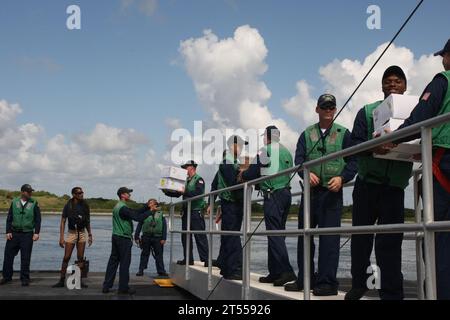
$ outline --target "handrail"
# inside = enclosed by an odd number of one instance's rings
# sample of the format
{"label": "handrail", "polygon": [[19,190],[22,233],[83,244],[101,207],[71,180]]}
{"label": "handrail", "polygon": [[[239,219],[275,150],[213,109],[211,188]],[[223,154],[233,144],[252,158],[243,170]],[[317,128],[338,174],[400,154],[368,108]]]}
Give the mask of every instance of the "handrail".
{"label": "handrail", "polygon": [[[303,236],[304,240],[304,300],[310,300],[310,265],[311,257],[309,248],[311,235],[342,235],[414,232],[416,241],[416,254],[418,281],[425,280],[426,288],[426,299],[432,300],[436,299],[436,272],[434,234],[439,231],[450,231],[450,221],[435,222],[433,214],[433,180],[431,168],[432,160],[432,135],[431,128],[450,121],[450,112],[386,135],[305,163],[270,176],[266,176],[230,187],[218,190],[170,204],[170,220],[169,231],[173,240],[173,233],[188,234],[208,234],[211,240],[212,235],[229,235],[242,236],[246,244],[243,249],[243,274],[242,299],[250,299],[250,244],[253,236]],[[308,177],[310,168],[335,159],[362,153],[389,142],[395,141],[415,135],[420,132],[422,142],[422,155],[423,169],[413,171],[414,181],[414,206],[416,214],[416,222],[385,225],[353,226],[345,226],[330,228],[311,228],[309,219],[310,213],[310,196],[311,188],[309,179],[305,179],[303,192],[294,194],[304,196],[304,228],[296,230],[281,230],[251,231],[250,225],[251,211],[251,203],[258,202],[264,199],[251,200],[252,186],[273,178],[303,171]],[[197,231],[190,230],[190,222],[191,202],[208,196],[212,199],[221,193],[227,191],[232,191],[244,188],[244,215],[243,219],[244,225],[243,231],[231,231],[213,230]],[[187,230],[173,230],[173,219],[175,205],[184,204],[188,203],[188,225]],[[418,175],[422,170],[423,197],[422,195],[424,221],[421,220],[417,193]],[[422,277],[422,240],[424,245],[425,265],[425,277]],[[418,283],[418,298],[424,298],[424,291],[421,283]],[[211,292],[211,278],[212,268],[208,267],[208,288]],[[186,280],[189,280],[189,265],[186,263]],[[187,258],[190,241],[188,236],[186,251]],[[209,242],[211,252],[213,243]]]}
{"label": "handrail", "polygon": [[419,133],[422,127],[428,128],[435,127],[450,121],[450,112],[424,121],[411,126],[368,141],[357,145],[325,156],[318,159],[306,162],[302,165],[299,165],[277,173],[270,176],[266,176],[229,187],[213,191],[187,199],[176,202],[170,205],[178,205],[204,198],[211,195],[215,196],[227,191],[233,191],[243,189],[246,182],[249,186],[259,184],[267,180],[293,173],[302,171],[301,169],[308,167],[313,167],[337,158],[341,158],[371,150],[372,149],[390,142],[399,140]]}

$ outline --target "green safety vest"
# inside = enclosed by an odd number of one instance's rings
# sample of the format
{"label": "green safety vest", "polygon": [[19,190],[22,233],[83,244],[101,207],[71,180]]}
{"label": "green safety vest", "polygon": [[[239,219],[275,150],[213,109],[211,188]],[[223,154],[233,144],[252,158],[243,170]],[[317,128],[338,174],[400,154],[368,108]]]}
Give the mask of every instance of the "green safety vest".
{"label": "green safety vest", "polygon": [[[220,199],[232,202],[235,202],[242,199],[242,196],[237,195],[239,194],[243,195],[241,190],[237,190],[235,191],[226,191],[219,194]],[[230,155],[227,151],[224,160],[225,160],[227,165],[232,164],[233,164],[233,168],[237,171],[239,170],[239,161]],[[229,187],[226,183],[224,178],[221,172],[219,166],[218,177],[218,190],[223,189]]]}
{"label": "green safety vest", "polygon": [[[438,127],[432,129],[432,136],[433,146],[438,147],[447,148],[445,149],[450,149],[450,123],[446,123]],[[450,71],[440,73],[446,77],[448,84],[447,92],[440,110],[439,115],[442,115],[450,112]]]}
{"label": "green safety vest", "polygon": [[23,232],[33,232],[35,226],[34,213],[34,209],[37,203],[34,199],[29,199],[25,206],[22,206],[21,199],[20,197],[13,199],[12,204],[12,211],[13,219],[12,226],[14,230],[19,230]]}
{"label": "green safety vest", "polygon": [[[269,167],[262,167],[260,171],[264,171],[265,175],[271,175],[288,169],[293,167],[293,159],[291,154],[288,149],[279,143],[276,144],[270,144],[261,149],[260,153],[260,160],[262,155],[266,155],[268,159],[269,163],[262,166],[267,165]],[[284,175],[262,182],[260,185],[261,190],[265,192],[279,190],[290,186],[290,175]],[[274,146],[276,146],[277,150],[274,150]]]}
{"label": "green safety vest", "polygon": [[[197,174],[195,174],[192,178],[188,178],[186,182],[185,189],[187,192],[191,192],[195,191],[197,182],[202,178]],[[202,210],[206,207],[206,203],[203,198],[191,202],[191,211],[196,210]],[[187,209],[187,205],[186,203],[186,207]]]}
{"label": "green safety vest", "polygon": [[121,218],[119,213],[122,208],[127,206],[125,202],[123,201],[119,201],[116,205],[113,210],[113,235],[115,235],[132,239],[133,225],[132,221],[130,220],[125,220]]}
{"label": "green safety vest", "polygon": [[156,237],[162,237],[163,233],[163,213],[160,211],[159,211],[152,213],[150,216],[145,219],[143,224],[142,229],[143,234]]}
{"label": "green safety vest", "polygon": [[[368,156],[358,156],[358,176],[364,181],[368,183],[381,184],[387,184],[394,187],[398,187],[404,189],[408,186],[410,177],[411,177],[413,164],[406,162],[382,159],[374,158],[372,155]],[[379,101],[372,104],[366,105],[364,108],[366,114],[366,118],[368,131],[368,140],[373,139],[373,133],[374,129],[373,122],[373,110],[383,102]]]}
{"label": "green safety vest", "polygon": [[[321,136],[321,130],[318,124],[316,124],[309,127],[305,130],[306,150],[308,156],[306,160],[309,161],[318,159],[326,155],[342,150],[343,141],[347,128],[334,123],[324,142]],[[333,177],[340,176],[346,164],[343,158],[338,158],[314,167],[310,170],[320,179],[322,186],[327,187],[329,182]],[[317,143],[320,139],[322,142]]]}

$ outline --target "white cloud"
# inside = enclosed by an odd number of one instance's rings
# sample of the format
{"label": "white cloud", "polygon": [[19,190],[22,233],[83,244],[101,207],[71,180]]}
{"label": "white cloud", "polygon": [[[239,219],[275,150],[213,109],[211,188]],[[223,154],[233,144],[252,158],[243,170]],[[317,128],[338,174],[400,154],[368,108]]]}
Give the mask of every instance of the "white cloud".
{"label": "white cloud", "polygon": [[261,78],[269,68],[265,62],[268,51],[265,45],[263,37],[259,34],[258,30],[246,25],[236,29],[232,38],[220,39],[210,30],[205,30],[202,37],[189,39],[181,42],[179,50],[183,59],[185,67],[194,84],[200,102],[209,114],[217,127],[223,129],[227,128],[262,129],[271,124],[279,125],[282,135],[282,142],[293,150],[299,136],[288,126],[284,120],[275,118],[266,105],[272,94]]}
{"label": "white cloud", "polygon": [[[310,85],[304,80],[297,82],[297,94],[283,103],[284,110],[299,121],[304,128],[318,119],[314,108],[318,96],[325,92],[334,94],[338,101],[338,105],[342,106],[384,49],[387,44],[382,44],[362,61],[349,59],[335,60],[325,66],[319,67],[319,73],[324,83],[323,92],[317,92],[317,97],[312,95]],[[431,55],[425,55],[416,59],[410,49],[393,45],[372,72],[346,109],[341,115],[337,121],[351,129],[357,112],[366,104],[383,99],[381,88],[381,78],[386,68],[391,65],[399,65],[404,70],[408,80],[408,94],[419,95],[434,75],[442,70],[441,60]]]}
{"label": "white cloud", "polygon": [[148,139],[142,134],[137,132],[133,129],[114,128],[100,123],[89,133],[76,135],[73,139],[69,139],[63,135],[59,134],[49,139],[45,138],[45,130],[41,126],[31,123],[22,125],[17,123],[17,117],[22,111],[20,106],[1,100],[0,105],[0,156],[2,160],[0,164],[0,178],[2,182],[2,188],[14,189],[26,182],[33,183],[36,189],[45,189],[60,194],[64,193],[76,184],[82,185],[91,192],[88,196],[114,197],[116,189],[120,186],[127,185],[136,189],[136,195],[144,198],[158,192],[155,187],[159,174],[158,161],[155,151],[148,147]]}
{"label": "white cloud", "polygon": [[98,153],[107,152],[130,152],[135,146],[148,143],[147,138],[133,129],[122,129],[111,127],[101,123],[98,123],[91,134],[78,136],[77,139],[82,146],[86,146],[90,151]]}

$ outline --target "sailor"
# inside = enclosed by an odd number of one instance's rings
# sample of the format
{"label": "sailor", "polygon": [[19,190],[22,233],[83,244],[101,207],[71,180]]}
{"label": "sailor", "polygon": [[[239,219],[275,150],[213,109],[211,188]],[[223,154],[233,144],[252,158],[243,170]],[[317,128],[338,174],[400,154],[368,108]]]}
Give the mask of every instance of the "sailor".
{"label": "sailor", "polygon": [[[219,166],[217,183],[218,181],[217,189],[224,189],[238,184],[239,168],[240,170],[239,158],[244,146],[249,143],[245,141],[239,136],[233,135],[227,141],[227,148],[222,162]],[[228,280],[242,280],[242,246],[240,236],[224,236],[221,237],[220,257],[221,269],[221,275]],[[222,222],[221,226],[224,231],[241,231],[243,216],[243,189],[233,191],[226,191],[219,194],[221,206],[221,216]]]}
{"label": "sailor", "polygon": [[[434,221],[446,221],[450,220],[450,122],[443,125],[432,130],[433,155],[433,169]],[[449,39],[444,48],[435,54],[435,56],[441,56],[445,71],[436,75],[426,88],[420,98],[419,104],[415,107],[410,116],[398,130],[440,115],[450,112],[450,41]],[[450,233],[438,232],[436,235],[436,267],[437,299],[450,300]],[[408,140],[420,138],[420,134],[395,142],[400,143]]]}
{"label": "sailor", "polygon": [[[264,146],[259,152],[256,158],[256,163],[251,164],[247,170],[242,172],[241,176],[243,181],[248,181],[256,179],[263,175],[271,175],[288,169],[293,167],[293,161],[292,156],[288,149],[280,143],[280,130],[275,126],[270,126],[266,128],[264,135]],[[267,230],[285,230],[292,199],[290,188],[290,176],[286,175],[264,181],[259,186],[264,195],[264,204],[263,202],[265,224]],[[285,237],[268,236],[268,264],[269,274],[258,279],[262,283],[273,283],[274,286],[282,286],[297,279],[290,262],[285,241]]]}
{"label": "sailor", "polygon": [[[412,171],[412,163],[375,158],[373,153],[384,154],[390,151],[383,146],[371,151],[358,155],[358,173],[353,192],[352,226],[359,226],[393,224],[404,223],[404,190],[408,186]],[[401,270],[401,258],[403,234],[376,234],[375,239],[375,252],[376,260],[381,276],[381,286],[379,293],[381,299],[392,300],[403,299],[403,276]],[[370,276],[377,271],[372,269],[370,260],[374,239],[374,234],[363,234],[351,236],[351,260],[352,288],[344,298],[348,300],[358,300],[365,294],[368,289],[367,281]],[[356,115],[352,134],[353,144],[359,144],[374,138],[373,110],[381,104],[382,100],[365,106]],[[382,78],[382,89],[385,99],[392,94],[404,94],[407,88],[406,76],[401,68],[397,66],[391,66],[385,72]]]}
{"label": "sailor", "polygon": [[133,226],[133,221],[142,222],[150,215],[150,202],[138,210],[134,210],[128,207],[126,203],[130,201],[133,190],[126,187],[122,187],[117,190],[117,195],[120,199],[113,210],[112,220],[113,224],[112,247],[103,285],[103,293],[109,293],[114,283],[118,267],[120,264],[119,275],[119,294],[132,294],[136,293],[135,289],[129,287],[129,269],[131,261],[131,251],[133,244],[132,238]]}
{"label": "sailor", "polygon": [[[150,216],[143,221],[145,222],[139,222],[135,232],[135,241],[142,250],[140,260],[139,270],[136,276],[143,276],[144,272],[147,268],[150,252],[152,252],[155,260],[157,272],[159,276],[167,276],[164,266],[163,254],[163,250],[167,237],[167,223],[162,211],[160,210],[158,201],[155,199],[149,199],[150,207]],[[140,235],[142,230],[142,236]]]}
{"label": "sailor", "polygon": [[39,206],[36,200],[31,197],[34,190],[28,183],[21,187],[21,193],[20,197],[14,198],[8,212],[6,224],[6,243],[4,255],[3,270],[3,276],[0,285],[9,284],[12,280],[14,259],[20,250],[21,256],[21,263],[20,278],[22,286],[29,286],[30,278],[30,264],[33,245],[33,241],[38,241],[41,227],[41,214]]}
{"label": "sailor", "polygon": [[[343,185],[353,179],[356,174],[357,168],[355,157],[336,159],[312,168],[310,173],[311,195],[311,206],[310,219],[312,228],[340,227],[343,207]],[[340,151],[352,145],[350,131],[346,128],[333,122],[336,111],[336,100],[334,96],[329,94],[323,94],[318,100],[316,111],[319,118],[319,122],[307,128],[301,135],[298,141],[295,159],[295,164],[300,165],[305,162],[318,159],[332,153]],[[319,296],[337,295],[338,288],[337,271],[339,262],[340,240],[340,235],[320,235],[319,240],[319,259],[318,272],[314,277],[314,256],[315,248],[313,238],[311,236],[311,285],[314,295]],[[297,257],[299,272],[297,281],[284,286],[286,291],[298,291],[303,290],[304,269],[304,246],[303,237],[298,237],[298,246]],[[304,199],[302,199],[299,214],[299,229],[304,229],[304,213],[303,205]],[[301,179],[304,173],[300,173]]]}
{"label": "sailor", "polygon": [[[195,197],[205,193],[205,183],[202,177],[197,172],[197,164],[192,159],[180,167],[187,170],[188,174],[188,178],[186,182],[185,189],[183,195],[183,200]],[[190,230],[195,231],[204,231],[205,229],[204,210],[206,206],[204,199],[198,199],[191,202],[191,221]],[[194,234],[200,259],[206,268],[208,265],[208,241],[205,234]],[[182,230],[187,230],[187,215],[188,207],[187,203],[183,203]],[[188,264],[194,265],[192,235],[190,235],[190,251]],[[182,234],[183,255],[186,255],[186,234]],[[186,257],[184,256],[183,260],[176,261],[178,265],[186,265]]]}

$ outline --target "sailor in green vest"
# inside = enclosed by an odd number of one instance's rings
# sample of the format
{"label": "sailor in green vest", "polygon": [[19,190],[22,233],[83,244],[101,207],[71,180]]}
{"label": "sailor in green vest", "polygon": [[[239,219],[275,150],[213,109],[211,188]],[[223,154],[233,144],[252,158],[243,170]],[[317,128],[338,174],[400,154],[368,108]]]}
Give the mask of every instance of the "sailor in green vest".
{"label": "sailor in green vest", "polygon": [[[434,180],[433,184],[434,206],[434,217],[435,221],[446,221],[450,220],[450,122],[438,127],[432,130],[433,151],[433,161],[436,165],[433,168]],[[449,39],[444,48],[435,54],[435,56],[442,56],[442,60],[445,71],[437,74],[424,91],[417,106],[415,107],[410,116],[398,130],[426,120],[442,114],[450,112],[450,41]],[[443,233],[441,232],[436,234],[436,260],[437,298],[440,299],[450,300],[450,232]],[[400,143],[413,139],[420,138],[420,134],[415,136],[395,142]]]}
{"label": "sailor in green vest", "polygon": [[[135,240],[142,251],[141,253],[139,270],[136,276],[143,276],[145,268],[147,269],[150,252],[152,252],[155,259],[157,272],[159,276],[167,276],[164,266],[163,255],[163,250],[167,237],[167,226],[165,217],[163,216],[163,212],[160,210],[158,201],[155,199],[149,199],[150,207],[150,214],[143,222],[139,222],[136,228],[135,235]],[[140,235],[142,230],[142,236]]]}
{"label": "sailor in green vest", "polygon": [[[293,161],[292,156],[288,149],[280,143],[280,132],[276,126],[270,126],[266,128],[264,135],[264,146],[259,152],[256,158],[256,163],[251,164],[248,169],[241,174],[242,180],[247,181],[253,180],[262,176],[266,176],[275,174],[293,167]],[[264,195],[264,217],[267,230],[285,230],[292,199],[290,188],[290,175],[286,175],[264,181],[259,186]],[[269,274],[259,279],[260,283],[273,283],[274,286],[283,286],[287,283],[296,280],[296,276],[290,263],[285,241],[285,237],[276,237],[268,236],[268,264]]]}
{"label": "sailor in green vest", "polygon": [[[205,183],[202,177],[197,174],[197,164],[192,159],[180,167],[187,170],[188,175],[183,196],[183,200],[195,197],[205,193]],[[205,223],[203,211],[206,207],[206,203],[204,199],[198,199],[191,202],[191,223],[190,230],[194,230],[205,231]],[[206,268],[208,265],[208,241],[205,234],[196,234],[194,235],[200,259]],[[182,230],[187,230],[187,203],[183,204],[182,226]],[[188,264],[194,265],[192,235],[190,235],[190,251]],[[186,234],[182,234],[183,255],[186,254],[186,241],[187,239]],[[177,261],[177,264],[182,265],[186,265],[186,256],[181,260]]]}
{"label": "sailor in green vest", "polygon": [[33,242],[39,240],[41,224],[41,213],[37,201],[31,197],[34,190],[28,183],[21,187],[21,193],[20,197],[14,198],[8,212],[6,224],[6,241],[3,266],[3,277],[0,283],[1,286],[12,282],[14,258],[20,250],[21,256],[21,262],[20,279],[23,286],[29,286],[30,278],[30,264]]}
{"label": "sailor in green vest", "polygon": [[[358,155],[358,173],[353,192],[353,201],[352,222],[353,226],[393,224],[404,223],[404,189],[408,186],[412,171],[412,163],[374,158],[373,153],[384,154],[390,151],[383,146],[371,151]],[[359,300],[368,290],[368,280],[376,270],[371,269],[370,258],[375,237],[375,249],[376,263],[381,274],[381,288],[377,288],[381,299],[386,300],[398,300],[403,299],[403,276],[401,270],[401,259],[403,234],[381,234],[353,235],[351,239],[351,257],[352,289],[344,296],[348,300]],[[356,117],[352,133],[353,144],[359,144],[374,138],[373,110],[383,102],[381,100],[361,108]],[[407,88],[406,76],[401,68],[397,66],[391,66],[385,72],[382,78],[382,90],[385,98],[392,94],[404,94]]]}
{"label": "sailor in green vest", "polygon": [[109,293],[114,283],[118,267],[120,264],[119,275],[119,285],[118,294],[135,294],[135,289],[129,287],[129,269],[131,262],[131,252],[133,244],[133,221],[142,222],[150,215],[150,202],[138,210],[133,210],[127,206],[127,202],[130,201],[133,190],[126,187],[122,187],[118,189],[117,194],[120,200],[113,209],[112,220],[113,224],[112,235],[112,249],[107,268],[103,285],[103,293]]}
{"label": "sailor in green vest", "polygon": [[[327,228],[332,227],[340,227],[343,204],[343,185],[355,177],[357,170],[356,157],[352,156],[345,158],[339,158],[312,168],[310,173],[311,195],[311,210],[310,215],[311,227]],[[336,98],[330,94],[325,94],[319,97],[316,109],[320,122],[310,126],[303,132],[298,140],[295,159],[295,165],[301,165],[306,162],[312,161],[352,146],[351,133],[347,128],[333,122],[336,112]],[[339,262],[340,240],[340,235],[320,235],[319,240],[319,256],[317,274],[314,270],[314,254],[315,248],[313,238],[311,242],[312,257],[311,262],[311,284],[314,296],[324,296],[337,295],[338,291],[337,271]],[[299,270],[297,282],[290,283],[285,286],[285,291],[303,291],[304,267],[304,238],[299,236],[298,241],[297,261]],[[299,229],[304,229],[304,223],[303,198],[298,217]],[[304,179],[302,171],[299,176]]]}
{"label": "sailor in green vest", "polygon": [[[226,188],[238,184],[238,178],[240,171],[239,157],[245,145],[248,145],[248,142],[243,140],[240,136],[233,135],[227,141],[227,149],[224,154],[223,160],[219,167],[217,174],[217,190]],[[228,280],[242,280],[242,246],[240,236],[221,236],[221,242],[219,258],[220,258],[221,275]],[[221,209],[221,229],[227,231],[241,231],[243,216],[243,189],[230,192],[226,191],[219,194]]]}

